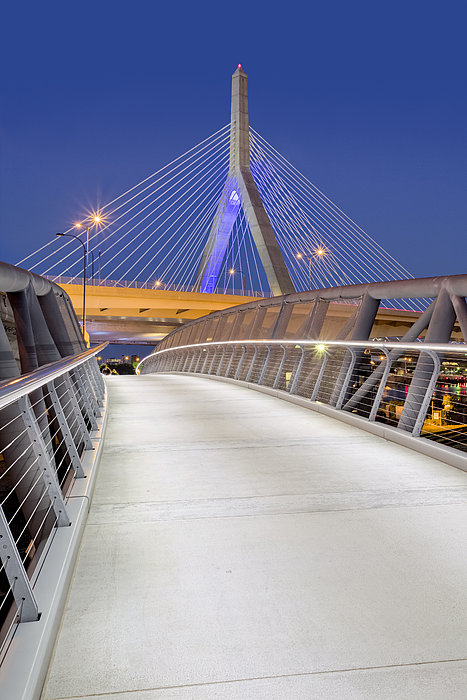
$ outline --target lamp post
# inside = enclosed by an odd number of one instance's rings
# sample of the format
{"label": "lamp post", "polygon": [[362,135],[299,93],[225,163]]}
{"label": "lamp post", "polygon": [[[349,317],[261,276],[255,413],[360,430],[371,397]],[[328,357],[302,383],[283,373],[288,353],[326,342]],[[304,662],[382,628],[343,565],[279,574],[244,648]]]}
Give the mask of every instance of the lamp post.
{"label": "lamp post", "polygon": [[[91,270],[90,281],[91,279],[90,285],[94,285],[95,265],[95,263],[94,254],[92,250],[90,250],[89,253],[91,257]],[[89,283],[89,273],[88,275],[88,285]]]}
{"label": "lamp post", "polygon": [[[89,256],[89,231],[93,222],[96,226],[103,220],[99,214],[94,214],[92,218],[92,223],[86,226],[86,282],[88,278]],[[75,228],[81,229],[83,225],[79,222],[75,224]],[[93,261],[94,261],[94,256],[92,250],[91,252]]]}
{"label": "lamp post", "polygon": [[82,316],[83,322],[83,334],[85,337],[86,331],[86,281],[87,253],[86,246],[82,240],[77,236],[73,234],[65,233],[57,233],[56,236],[63,237],[69,237],[74,239],[82,245],[83,249],[83,312]]}
{"label": "lamp post", "polygon": [[307,255],[302,253],[297,253],[297,259],[304,259],[308,260],[308,271],[309,285],[309,289],[311,289],[311,267],[313,259],[319,260],[326,252],[324,248],[320,246],[320,247],[315,250],[311,255]]}
{"label": "lamp post", "polygon": [[[98,225],[102,219],[99,214],[94,214],[92,218],[92,223],[86,226],[86,244],[76,235],[68,233],[58,233],[55,235],[62,237],[68,237],[73,238],[78,241],[83,247],[83,334],[86,338],[86,288],[88,280],[89,242],[89,230],[93,224]],[[75,228],[81,229],[83,225],[80,223],[76,223]],[[91,252],[93,256],[92,250]]]}
{"label": "lamp post", "polygon": [[[245,287],[245,273],[242,271],[244,270],[239,269],[238,271],[242,276],[241,280],[242,282],[242,295],[244,295]],[[229,273],[232,277],[233,280],[234,278],[234,276],[237,270],[234,269],[234,268],[230,268],[232,269],[229,269]]]}

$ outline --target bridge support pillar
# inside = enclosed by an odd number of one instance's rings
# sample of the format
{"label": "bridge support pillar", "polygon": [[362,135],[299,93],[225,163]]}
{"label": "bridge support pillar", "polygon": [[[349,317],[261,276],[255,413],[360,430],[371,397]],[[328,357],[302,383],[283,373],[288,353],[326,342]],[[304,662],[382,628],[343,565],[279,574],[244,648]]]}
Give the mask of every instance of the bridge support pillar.
{"label": "bridge support pillar", "polygon": [[218,206],[198,271],[196,285],[201,292],[212,293],[215,289],[233,226],[241,206],[249,223],[252,236],[272,291],[274,295],[293,293],[295,289],[289,274],[272,226],[250,169],[250,150],[247,76],[240,64],[232,77],[230,156],[229,174]]}
{"label": "bridge support pillar", "polygon": [[[398,425],[401,430],[412,432],[416,426],[422,406],[425,406],[425,413],[427,408],[425,396],[431,385],[431,380],[435,367],[433,357],[428,353],[423,351],[423,345],[421,344],[421,351],[410,385]],[[455,323],[456,317],[449,293],[446,289],[441,289],[436,300],[433,314],[426,333],[425,342],[435,342],[448,343]],[[442,356],[438,355],[440,361]]]}

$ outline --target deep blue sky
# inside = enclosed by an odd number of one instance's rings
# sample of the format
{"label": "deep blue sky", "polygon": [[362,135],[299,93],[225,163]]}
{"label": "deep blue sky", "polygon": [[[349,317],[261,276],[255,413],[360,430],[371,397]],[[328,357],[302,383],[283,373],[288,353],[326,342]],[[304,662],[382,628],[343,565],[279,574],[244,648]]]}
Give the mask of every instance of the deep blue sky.
{"label": "deep blue sky", "polygon": [[222,3],[96,2],[12,4],[2,13],[1,152],[1,257],[6,262],[16,262],[80,216],[85,207],[109,200],[219,128],[229,120],[230,76],[240,61],[249,75],[251,123],[261,134],[417,276],[466,273],[466,151],[465,18],[460,15],[461,3],[442,3],[432,10],[423,2],[361,3]]}

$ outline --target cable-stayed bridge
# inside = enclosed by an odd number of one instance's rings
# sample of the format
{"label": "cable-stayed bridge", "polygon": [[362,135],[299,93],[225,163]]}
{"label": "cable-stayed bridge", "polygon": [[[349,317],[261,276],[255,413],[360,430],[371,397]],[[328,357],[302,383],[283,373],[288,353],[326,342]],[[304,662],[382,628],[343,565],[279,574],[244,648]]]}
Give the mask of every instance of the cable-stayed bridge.
{"label": "cable-stayed bridge", "polygon": [[[231,121],[212,135],[71,227],[58,239],[49,240],[18,263],[65,286],[79,315],[83,314],[82,285],[86,277],[87,295],[86,306],[87,328],[93,340],[113,340],[154,343],[175,327],[208,313],[258,298],[353,284],[411,278],[410,273],[375,240],[350,219],[249,124],[247,75],[239,65],[232,78]],[[423,311],[424,303],[401,299],[383,303],[380,311],[381,335],[397,335],[409,324],[414,312]],[[74,238],[80,235],[88,250],[83,267],[83,251]],[[340,306],[338,316],[347,313]]]}
{"label": "cable-stayed bridge", "polygon": [[[430,698],[465,698],[467,599],[465,556],[467,484],[466,345],[455,337],[456,324],[467,339],[467,275],[354,285],[257,300],[195,320],[170,333],[141,364],[142,376],[101,377],[96,359],[105,343],[88,349],[67,294],[52,281],[0,262],[1,309],[13,314],[0,329],[0,697],[22,700],[125,697],[186,700],[321,697]],[[434,299],[400,340],[373,339],[380,301],[395,298]],[[321,340],[336,293],[356,311],[344,340]]]}
{"label": "cable-stayed bridge", "polygon": [[[216,698],[381,697],[465,697],[467,600],[464,563],[467,490],[467,275],[415,279],[290,167],[247,125],[246,76],[240,68],[234,73],[231,125],[81,222],[79,244],[73,228],[43,246],[24,262],[63,283],[63,288],[36,273],[0,262],[0,693],[11,700],[121,697],[198,699]],[[139,365],[142,376],[102,378],[96,359],[106,343],[88,349],[67,291],[71,292],[77,310],[86,291],[92,333],[107,315],[114,337],[121,338],[133,322],[160,336],[178,324]],[[221,154],[211,187],[199,169],[212,167],[215,152]]]}

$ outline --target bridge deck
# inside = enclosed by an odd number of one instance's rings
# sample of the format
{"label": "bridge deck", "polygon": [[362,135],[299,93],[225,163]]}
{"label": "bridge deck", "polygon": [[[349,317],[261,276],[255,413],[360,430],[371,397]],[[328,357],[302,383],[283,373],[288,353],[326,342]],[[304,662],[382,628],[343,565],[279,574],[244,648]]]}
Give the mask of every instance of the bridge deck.
{"label": "bridge deck", "polygon": [[108,378],[110,413],[104,452],[94,499],[44,698],[91,698],[95,700],[215,699],[393,698],[464,698],[467,679],[467,595],[465,554],[467,535],[467,474],[329,418],[251,390],[199,377],[152,376]]}

